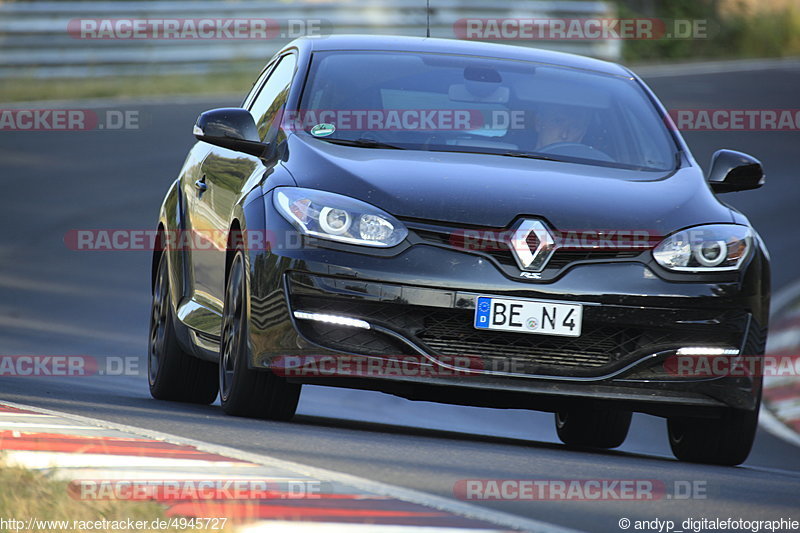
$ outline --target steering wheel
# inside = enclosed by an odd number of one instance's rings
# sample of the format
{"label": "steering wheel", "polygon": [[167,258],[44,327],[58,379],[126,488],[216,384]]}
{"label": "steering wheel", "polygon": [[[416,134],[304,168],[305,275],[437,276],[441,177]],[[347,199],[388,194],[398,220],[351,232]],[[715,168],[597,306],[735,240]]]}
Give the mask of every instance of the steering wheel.
{"label": "steering wheel", "polygon": [[588,145],[580,143],[570,142],[556,142],[536,150],[541,153],[549,154],[570,156],[588,159],[592,159],[609,162],[613,162],[615,160],[604,152]]}
{"label": "steering wheel", "polygon": [[557,142],[544,146],[537,151],[544,152],[548,152],[554,149],[567,148],[576,148],[580,149],[587,148],[593,149],[593,148],[581,143],[571,142]]}

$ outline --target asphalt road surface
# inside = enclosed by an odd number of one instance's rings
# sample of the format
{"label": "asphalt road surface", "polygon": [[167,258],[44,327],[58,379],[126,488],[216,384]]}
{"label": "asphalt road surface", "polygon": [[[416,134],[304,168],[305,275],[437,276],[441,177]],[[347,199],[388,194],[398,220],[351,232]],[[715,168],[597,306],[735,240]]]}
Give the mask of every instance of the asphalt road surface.
{"label": "asphalt road surface", "polygon": [[[705,488],[705,498],[648,502],[476,502],[500,510],[590,531],[618,531],[619,518],[684,520],[689,517],[763,519],[800,518],[800,450],[761,430],[751,457],[743,467],[729,468],[677,463],[669,453],[664,420],[638,414],[624,447],[612,452],[572,451],[557,443],[551,415],[523,411],[482,409],[413,402],[381,394],[306,386],[297,418],[289,424],[226,417],[217,406],[202,407],[160,402],[150,399],[144,374],[149,303],[149,253],[136,251],[80,252],[66,248],[63,235],[71,229],[151,229],[166,187],[174,179],[193,140],[190,127],[200,110],[239,103],[231,101],[108,104],[108,108],[137,111],[140,130],[68,132],[0,132],[1,220],[4,235],[0,241],[0,353],[132,357],[143,376],[99,376],[84,378],[0,378],[0,400],[8,400],[143,427],[335,470],[452,498],[454,484],[461,479],[649,479],[696,482]],[[758,228],[772,253],[774,290],[795,280],[800,259],[796,160],[800,135],[795,132],[691,132],[685,134],[699,162],[706,165],[715,149],[740,149],[763,159],[769,182],[762,190],[727,195],[725,199],[746,213]],[[654,77],[649,83],[669,108],[796,109],[800,70],[787,68],[753,72]]]}

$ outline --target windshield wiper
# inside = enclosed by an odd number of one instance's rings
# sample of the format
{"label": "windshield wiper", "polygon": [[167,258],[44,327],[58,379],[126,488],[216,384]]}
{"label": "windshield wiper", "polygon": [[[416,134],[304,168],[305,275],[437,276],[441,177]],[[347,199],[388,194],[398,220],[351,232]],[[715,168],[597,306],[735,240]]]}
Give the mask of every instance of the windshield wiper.
{"label": "windshield wiper", "polygon": [[406,148],[379,141],[373,139],[361,138],[354,140],[348,139],[326,138],[320,138],[320,140],[334,144],[366,148],[383,149],[390,149],[405,150]]}
{"label": "windshield wiper", "polygon": [[553,158],[548,156],[531,154],[520,152],[508,151],[510,152],[492,152],[469,150],[453,150],[433,149],[429,151],[438,152],[461,153],[469,154],[490,155],[508,157],[514,157],[558,162],[568,162],[564,160]]}
{"label": "windshield wiper", "polygon": [[565,160],[549,157],[550,156],[532,154],[521,152],[502,152],[504,153],[493,154],[508,157],[516,157],[521,158],[541,160],[559,162],[566,162]]}

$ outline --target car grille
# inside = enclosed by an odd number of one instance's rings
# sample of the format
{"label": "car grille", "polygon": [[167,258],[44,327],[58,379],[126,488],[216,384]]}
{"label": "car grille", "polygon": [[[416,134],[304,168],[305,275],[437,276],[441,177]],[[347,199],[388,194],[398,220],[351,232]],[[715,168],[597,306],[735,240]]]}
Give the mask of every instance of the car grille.
{"label": "car grille", "polygon": [[634,329],[590,326],[584,329],[580,337],[560,337],[496,331],[481,331],[472,327],[472,312],[463,312],[456,310],[430,313],[425,319],[425,327],[416,337],[437,354],[453,356],[478,356],[492,359],[492,363],[500,363],[505,360],[535,365],[553,365],[573,367],[601,367],[618,359],[634,349],[638,331]]}
{"label": "car grille", "polygon": [[[641,251],[621,250],[561,250],[557,249],[551,258],[545,266],[546,269],[561,269],[577,262],[592,260],[617,260],[636,257],[640,255]],[[510,250],[506,247],[505,249],[493,250],[486,252],[500,264],[512,266],[516,264],[514,259]]]}
{"label": "car grille", "polygon": [[[737,345],[742,340],[738,328],[678,327],[647,328],[643,327],[624,327],[585,315],[581,337],[551,336],[511,332],[478,330],[473,327],[473,310],[416,306],[400,304],[363,302],[341,299],[300,296],[293,298],[293,308],[322,313],[329,313],[358,318],[389,328],[423,349],[431,356],[445,356],[451,361],[457,357],[481,358],[483,369],[526,374],[584,376],[603,375],[625,366],[654,351],[699,343]],[[403,355],[415,353],[409,345],[373,330],[357,330],[324,324],[307,324],[300,324],[302,332],[313,342],[337,350],[366,355]]]}
{"label": "car grille", "polygon": [[[472,248],[467,244],[460,242],[458,235],[444,229],[438,229],[434,230],[429,227],[424,228],[412,226],[412,231],[425,242],[490,257],[502,266],[516,266],[516,262],[510,248],[506,242],[485,240],[482,248]],[[629,259],[637,257],[644,251],[640,249],[601,249],[589,248],[585,249],[563,248],[555,251],[544,268],[550,270],[559,270],[581,261],[589,261],[604,260],[608,261]],[[529,238],[529,245],[534,247],[539,243],[534,233]]]}

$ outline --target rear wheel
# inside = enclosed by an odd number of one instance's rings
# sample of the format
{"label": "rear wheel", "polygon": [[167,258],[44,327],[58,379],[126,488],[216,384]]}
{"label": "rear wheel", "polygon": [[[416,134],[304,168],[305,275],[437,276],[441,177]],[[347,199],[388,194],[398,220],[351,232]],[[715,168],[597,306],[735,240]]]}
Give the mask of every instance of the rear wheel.
{"label": "rear wheel", "polygon": [[247,290],[243,250],[238,250],[232,263],[226,284],[219,368],[219,383],[221,403],[224,411],[229,415],[278,420],[290,420],[296,411],[302,385],[291,383],[267,370],[255,370],[247,367],[250,353],[248,338]]}
{"label": "rear wheel", "polygon": [[631,412],[592,408],[581,409],[575,408],[567,411],[560,411],[555,414],[556,429],[559,439],[564,443],[571,446],[603,448],[614,448],[620,446],[627,436],[632,416]]}
{"label": "rear wheel", "polygon": [[719,419],[680,418],[674,417],[668,419],[668,432],[670,445],[674,455],[682,461],[732,466],[740,464],[745,461],[751,450],[757,429],[759,412],[757,407],[754,411],[730,409]]}
{"label": "rear wheel", "polygon": [[197,358],[186,352],[180,347],[176,335],[169,288],[169,280],[166,254],[162,253],[159,262],[156,279],[153,288],[148,351],[148,378],[151,395],[157,399],[203,404],[210,404],[215,400],[218,390],[215,364]]}

